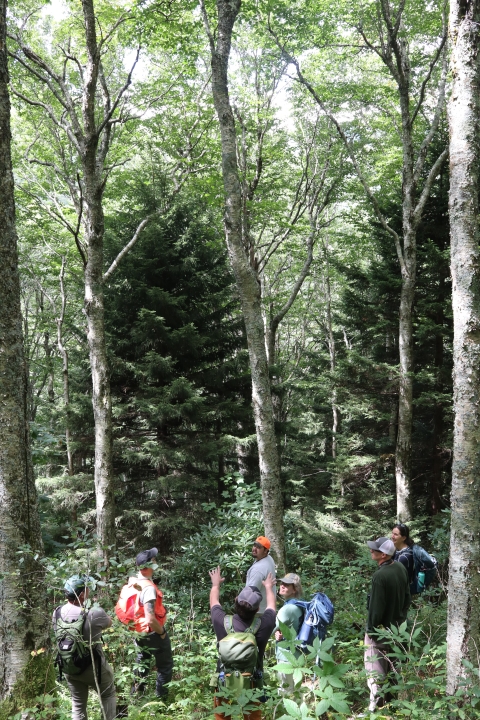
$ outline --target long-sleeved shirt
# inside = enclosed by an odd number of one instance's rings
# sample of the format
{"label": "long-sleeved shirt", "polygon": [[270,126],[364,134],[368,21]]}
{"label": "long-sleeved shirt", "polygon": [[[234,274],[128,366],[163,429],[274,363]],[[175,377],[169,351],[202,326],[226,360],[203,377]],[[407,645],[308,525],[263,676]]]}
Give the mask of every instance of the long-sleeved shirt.
{"label": "long-sleeved shirt", "polygon": [[407,571],[403,565],[398,562],[388,561],[379,567],[372,577],[371,592],[369,601],[367,623],[367,634],[371,635],[375,628],[397,626],[406,620],[411,600]]}

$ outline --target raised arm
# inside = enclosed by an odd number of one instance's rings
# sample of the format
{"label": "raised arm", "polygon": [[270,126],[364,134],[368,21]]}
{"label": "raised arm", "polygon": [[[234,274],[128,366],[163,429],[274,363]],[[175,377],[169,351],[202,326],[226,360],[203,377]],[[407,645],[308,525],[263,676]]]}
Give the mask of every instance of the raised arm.
{"label": "raised arm", "polygon": [[215,605],[220,604],[220,586],[222,582],[224,582],[225,578],[221,577],[221,571],[220,566],[216,566],[218,567],[208,572],[211,579],[212,585],[210,593],[210,609]]}
{"label": "raised arm", "polygon": [[276,584],[276,580],[270,572],[267,576],[262,582],[266,590],[266,609],[270,609],[276,612],[276,600],[273,588]]}

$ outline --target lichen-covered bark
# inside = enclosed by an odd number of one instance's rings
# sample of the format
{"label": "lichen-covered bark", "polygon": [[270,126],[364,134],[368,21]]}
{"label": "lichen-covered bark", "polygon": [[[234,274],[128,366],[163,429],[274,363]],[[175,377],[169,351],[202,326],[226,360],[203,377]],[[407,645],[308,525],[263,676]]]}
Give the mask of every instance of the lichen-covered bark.
{"label": "lichen-covered bark", "polygon": [[451,259],[454,335],[454,451],[451,506],[452,516],[448,597],[447,664],[447,692],[453,695],[466,671],[462,664],[462,659],[468,659],[477,667],[480,642],[480,422],[480,250],[478,189],[480,154],[480,0],[451,0],[450,29],[452,52],[453,87],[449,103],[450,150],[450,190],[449,201],[451,232]]}
{"label": "lichen-covered bark", "polygon": [[260,285],[246,254],[242,239],[242,190],[238,172],[235,122],[228,91],[228,65],[233,27],[240,8],[240,0],[217,0],[218,20],[216,42],[210,32],[212,79],[212,92],[220,127],[222,152],[222,168],[225,196],[225,231],[227,247],[239,294],[246,331],[252,381],[252,398],[258,448],[265,531],[272,543],[272,548],[280,569],[284,569],[285,557],[283,514],[283,503],[280,478],[280,466],[274,426],[274,416],[265,339],[265,331],[262,314]]}
{"label": "lichen-covered bark", "polygon": [[101,60],[96,35],[96,23],[93,0],[82,0],[85,28],[86,47],[88,56],[83,91],[82,109],[84,128],[82,161],[84,185],[84,229],[86,244],[85,283],[85,308],[87,319],[87,331],[92,379],[92,398],[95,426],[95,466],[94,470],[96,509],[96,526],[98,539],[105,563],[108,564],[109,554],[108,548],[115,545],[115,510],[112,442],[112,419],[110,383],[104,322],[104,283],[103,279],[104,265],[104,223],[103,202],[104,180],[103,175],[105,158],[110,145],[110,129],[105,128],[100,146],[98,123],[95,114],[97,88]]}
{"label": "lichen-covered bark", "polygon": [[[14,190],[10,146],[11,141],[6,44],[6,1],[0,0],[0,697],[4,698],[12,691],[16,678],[28,662],[31,650],[46,641],[46,598],[42,581],[43,575],[41,566],[29,554],[25,556],[23,567],[19,563],[18,546],[29,544],[34,552],[43,553],[35,487],[30,454],[27,401],[27,376],[23,344],[15,219]],[[18,609],[18,604],[25,600],[25,609]]]}

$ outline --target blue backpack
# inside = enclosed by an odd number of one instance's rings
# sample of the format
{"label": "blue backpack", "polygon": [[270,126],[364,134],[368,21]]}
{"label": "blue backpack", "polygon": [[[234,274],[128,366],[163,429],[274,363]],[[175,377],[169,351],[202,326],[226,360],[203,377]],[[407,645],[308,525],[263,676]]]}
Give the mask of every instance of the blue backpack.
{"label": "blue backpack", "polygon": [[[411,594],[416,594],[420,593],[431,584],[436,577],[438,572],[438,567],[436,559],[432,556],[420,546],[416,544],[413,545],[414,573],[414,577],[410,587]],[[424,573],[424,580],[423,585],[419,580],[418,575],[420,572]]]}
{"label": "blue backpack", "polygon": [[327,630],[327,626],[333,622],[334,616],[334,607],[328,596],[323,593],[319,592],[314,594],[311,601],[306,601],[295,599],[288,600],[287,603],[295,604],[303,610],[303,620],[297,635],[296,639],[300,641],[302,648],[313,644],[314,637],[318,637],[321,641],[325,638]]}

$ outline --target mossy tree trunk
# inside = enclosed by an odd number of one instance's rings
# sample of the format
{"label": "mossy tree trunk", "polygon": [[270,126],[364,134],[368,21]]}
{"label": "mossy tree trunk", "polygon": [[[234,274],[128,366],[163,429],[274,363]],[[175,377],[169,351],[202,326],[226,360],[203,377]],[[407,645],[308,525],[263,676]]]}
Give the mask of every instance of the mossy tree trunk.
{"label": "mossy tree trunk", "polygon": [[[14,187],[11,159],[10,107],[6,45],[6,1],[0,0],[0,579],[0,699],[10,695],[18,678],[31,658],[31,650],[46,643],[48,622],[42,566],[38,561],[42,553],[42,543],[29,440],[27,389],[27,372],[24,354],[15,220]],[[22,564],[19,548],[28,545],[34,553],[24,552]]]}

